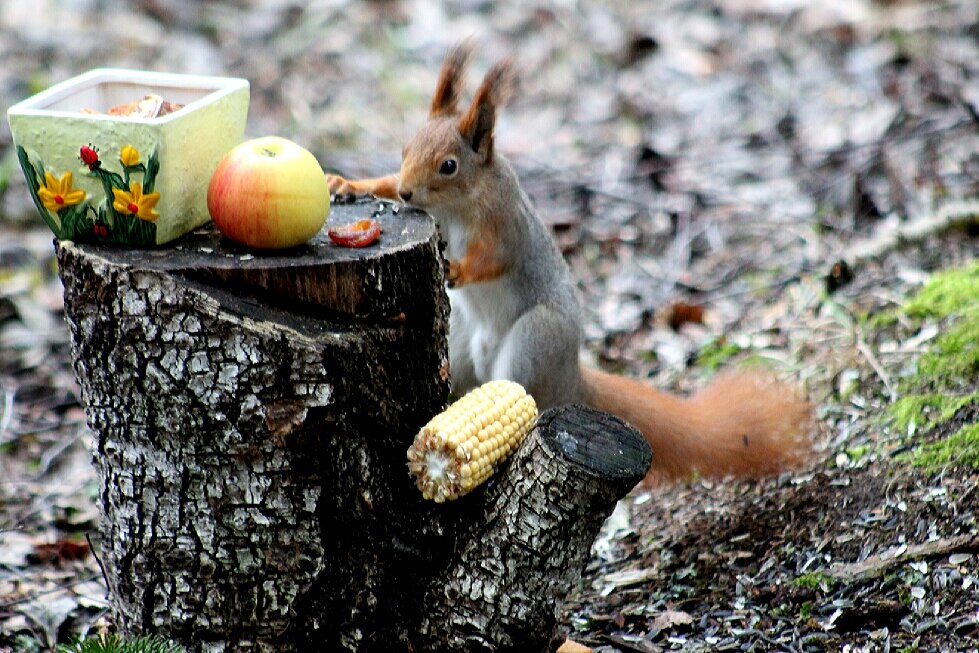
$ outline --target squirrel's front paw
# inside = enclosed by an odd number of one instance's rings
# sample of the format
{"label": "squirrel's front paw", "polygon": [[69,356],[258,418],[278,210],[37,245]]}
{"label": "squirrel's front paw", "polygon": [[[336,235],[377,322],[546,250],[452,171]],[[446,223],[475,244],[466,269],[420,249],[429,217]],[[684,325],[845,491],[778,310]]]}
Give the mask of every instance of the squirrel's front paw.
{"label": "squirrel's front paw", "polygon": [[327,173],[325,176],[328,186],[330,192],[338,202],[349,201],[353,201],[357,196],[357,191],[350,181],[341,176]]}
{"label": "squirrel's front paw", "polygon": [[443,259],[443,263],[444,273],[448,287],[452,288],[456,286],[460,275],[460,262],[456,260]]}

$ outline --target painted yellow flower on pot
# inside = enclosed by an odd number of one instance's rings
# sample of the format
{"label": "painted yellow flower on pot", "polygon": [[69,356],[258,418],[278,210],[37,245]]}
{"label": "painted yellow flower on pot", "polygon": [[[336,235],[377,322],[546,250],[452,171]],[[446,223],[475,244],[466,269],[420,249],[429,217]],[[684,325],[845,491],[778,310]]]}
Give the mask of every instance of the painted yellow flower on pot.
{"label": "painted yellow flower on pot", "polygon": [[124,166],[128,167],[137,166],[140,162],[140,156],[137,149],[130,145],[126,145],[121,149],[120,156],[120,160]]}
{"label": "painted yellow flower on pot", "polygon": [[153,209],[160,199],[160,192],[154,192],[143,194],[142,185],[139,181],[133,181],[128,192],[117,188],[112,189],[114,198],[113,206],[116,211],[124,215],[134,215],[143,220],[154,222],[161,216]]}
{"label": "painted yellow flower on pot", "polygon": [[57,180],[51,172],[45,171],[45,186],[38,189],[37,193],[44,207],[50,211],[57,212],[65,208],[78,204],[84,200],[87,193],[83,190],[73,188],[71,171],[65,173]]}

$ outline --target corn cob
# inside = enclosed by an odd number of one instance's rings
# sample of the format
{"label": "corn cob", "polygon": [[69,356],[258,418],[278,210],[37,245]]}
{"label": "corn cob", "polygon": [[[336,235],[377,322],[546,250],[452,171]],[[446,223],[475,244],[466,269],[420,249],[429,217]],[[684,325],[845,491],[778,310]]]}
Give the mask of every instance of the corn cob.
{"label": "corn cob", "polygon": [[507,458],[519,445],[533,426],[537,416],[536,402],[519,384],[505,380],[494,380],[475,388],[430,420],[419,432],[407,453],[409,470],[424,498],[442,502],[455,499],[471,491],[489,478],[497,465]]}

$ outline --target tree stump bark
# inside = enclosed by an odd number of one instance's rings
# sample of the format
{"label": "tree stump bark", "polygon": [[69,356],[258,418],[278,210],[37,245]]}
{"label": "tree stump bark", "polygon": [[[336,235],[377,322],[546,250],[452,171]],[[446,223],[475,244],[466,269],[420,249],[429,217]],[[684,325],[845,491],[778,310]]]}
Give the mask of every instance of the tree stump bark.
{"label": "tree stump bark", "polygon": [[[427,215],[362,203],[334,207],[331,223],[344,223],[374,212],[385,230],[380,245],[362,250],[333,248],[323,236],[289,253],[260,254],[236,248],[205,228],[164,249],[145,252],[63,242],[57,245],[75,370],[96,444],[95,461],[101,484],[100,554],[117,623],[124,633],[162,634],[196,651],[272,651],[545,650],[553,631],[557,603],[578,576],[598,527],[617,499],[646,473],[649,453],[644,440],[619,422],[595,422],[594,414],[555,430],[565,412],[545,417],[515,459],[489,486],[446,506],[423,501],[406,471],[406,451],[419,427],[446,404],[449,390],[446,337],[448,311],[437,232]],[[616,466],[605,449],[611,436],[631,464]]]}
{"label": "tree stump bark", "polygon": [[465,652],[545,651],[552,638],[557,610],[585,566],[594,540],[614,504],[648,473],[652,453],[643,435],[614,415],[581,406],[564,406],[545,411],[500,478],[490,484],[481,500],[480,513],[459,536],[459,551],[429,589],[418,650]]}

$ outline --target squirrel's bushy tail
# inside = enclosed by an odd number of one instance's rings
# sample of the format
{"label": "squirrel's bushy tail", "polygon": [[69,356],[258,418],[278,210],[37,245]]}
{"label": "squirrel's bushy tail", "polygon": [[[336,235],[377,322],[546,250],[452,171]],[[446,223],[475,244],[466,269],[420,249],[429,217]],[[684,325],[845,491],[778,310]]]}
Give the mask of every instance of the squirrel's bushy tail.
{"label": "squirrel's bushy tail", "polygon": [[686,398],[664,393],[637,381],[582,366],[582,375],[586,401],[593,406],[621,417],[639,429],[650,443],[653,453],[653,465],[645,481],[681,479],[699,475],[709,477],[753,477],[773,474],[801,463],[811,449],[811,406],[798,392],[762,371],[740,371],[723,374],[698,393]]}

